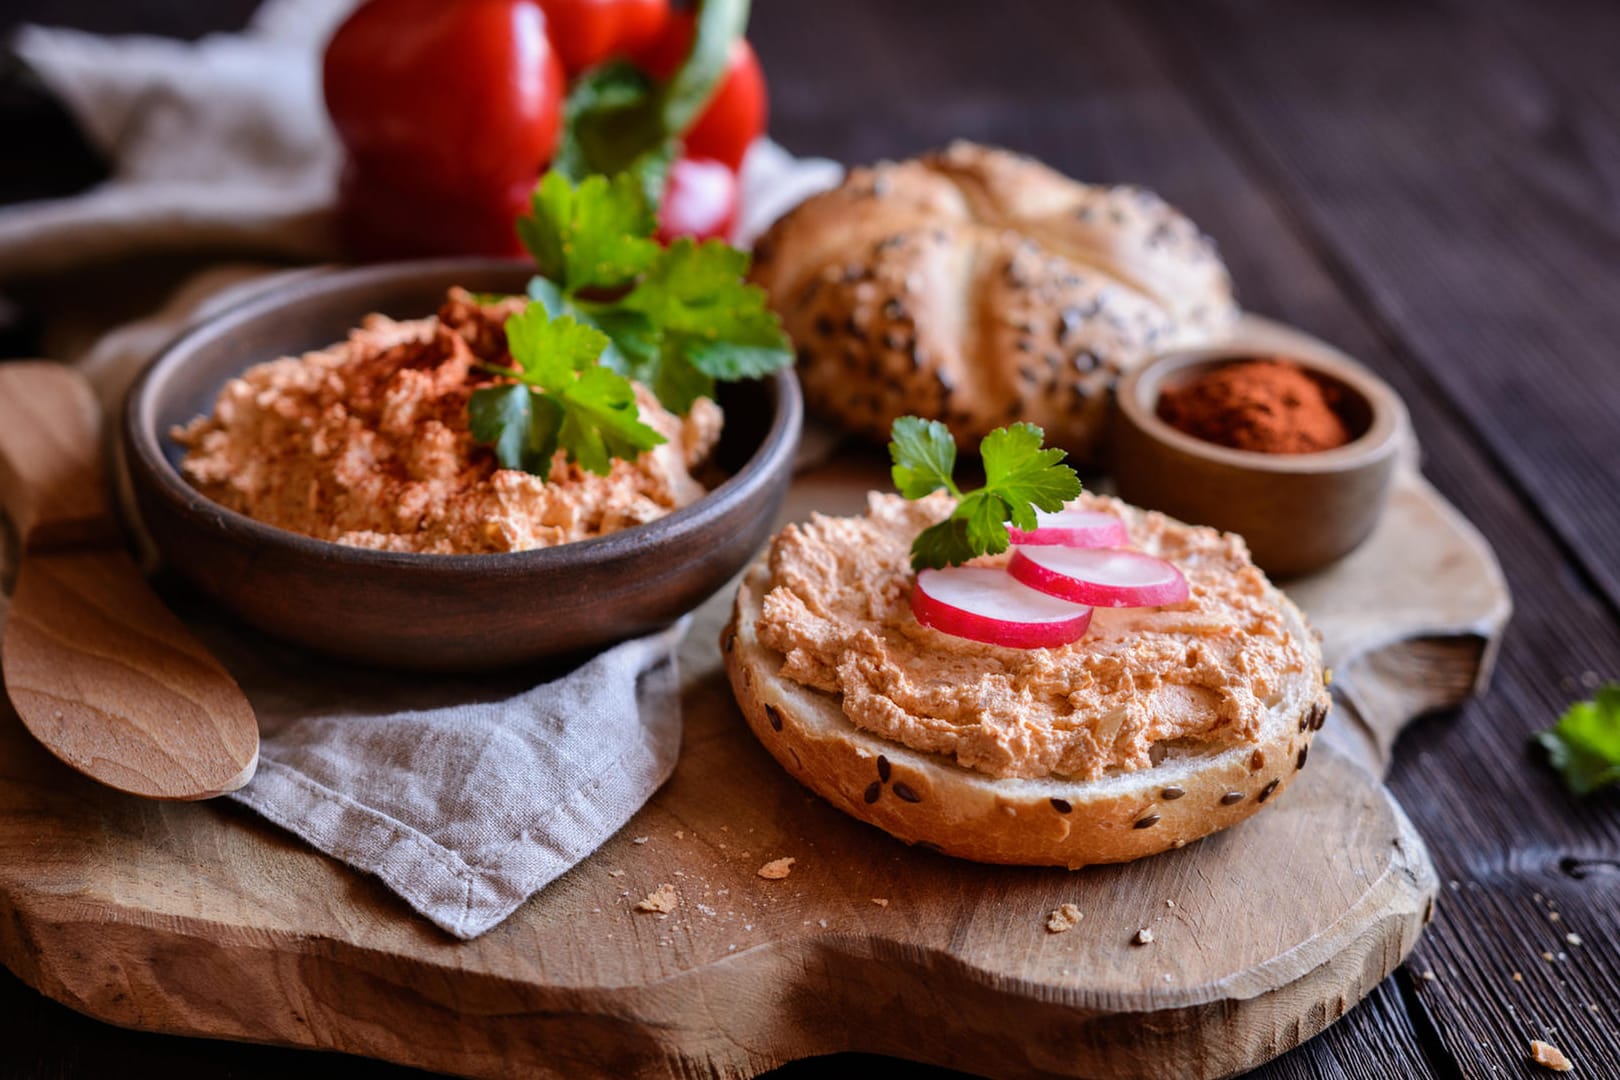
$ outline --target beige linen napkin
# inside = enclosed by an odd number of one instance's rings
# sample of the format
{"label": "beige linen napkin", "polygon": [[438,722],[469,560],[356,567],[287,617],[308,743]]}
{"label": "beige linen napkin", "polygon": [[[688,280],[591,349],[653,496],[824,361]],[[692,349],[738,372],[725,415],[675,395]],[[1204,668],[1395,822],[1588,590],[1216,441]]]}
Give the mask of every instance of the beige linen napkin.
{"label": "beige linen napkin", "polygon": [[457,937],[471,939],[496,926],[535,893],[588,855],[621,828],[674,771],[681,739],[681,710],[675,650],[687,627],[685,620],[666,631],[616,646],[561,677],[535,686],[529,673],[474,680],[414,677],[329,666],[229,627],[198,627],[205,640],[238,678],[257,712],[262,738],[258,775],[231,797],[337,859],[377,876],[423,916]]}

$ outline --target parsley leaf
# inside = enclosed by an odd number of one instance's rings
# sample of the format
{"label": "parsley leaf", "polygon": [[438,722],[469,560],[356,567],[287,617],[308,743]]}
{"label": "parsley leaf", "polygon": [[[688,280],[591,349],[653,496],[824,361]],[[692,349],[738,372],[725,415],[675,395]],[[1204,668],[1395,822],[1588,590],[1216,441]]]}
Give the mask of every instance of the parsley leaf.
{"label": "parsley leaf", "polygon": [[522,381],[546,390],[559,390],[570,383],[575,374],[594,367],[606,343],[606,335],[567,316],[553,318],[541,304],[530,304],[521,312],[508,318],[504,327],[509,351],[518,368]]}
{"label": "parsley leaf", "polygon": [[668,131],[658,109],[657,88],[653,81],[627,61],[615,60],[588,71],[577,80],[565,103],[562,139],[552,167],[571,180],[580,181],[593,174],[632,176],[641,188],[649,206],[657,206],[661,200],[669,170],[680,149],[675,137]]}
{"label": "parsley leaf", "polygon": [[1005,524],[1011,505],[1008,500],[987,487],[967,494],[959,503],[952,518],[966,522],[968,540],[974,555],[985,553],[998,553],[1006,550],[1011,540]]}
{"label": "parsley leaf", "polygon": [[939,569],[965,561],[959,553],[971,548],[966,522],[953,516],[924,530],[914,540],[911,548],[912,566],[917,570],[926,568]]}
{"label": "parsley leaf", "polygon": [[1079,494],[1079,484],[1073,470],[1059,465],[1067,455],[1058,448],[1042,449],[1044,431],[1034,424],[1019,423],[992,431],[982,442],[980,450],[986,474],[987,488],[996,491],[1006,503],[1013,524],[1026,531],[1036,528],[1035,509],[1051,512],[1062,509],[1065,503]]}
{"label": "parsley leaf", "polygon": [[1561,774],[1567,786],[1577,794],[1586,795],[1608,784],[1620,783],[1620,684],[1610,683],[1599,689],[1593,700],[1575,703],[1565,712],[1556,725],[1535,735],[1534,739],[1547,753],[1550,762]]}
{"label": "parsley leaf", "polygon": [[955,443],[944,424],[915,417],[897,418],[891,432],[892,475],[897,488],[908,499],[917,499],[943,488],[959,499],[950,517],[920,532],[911,549],[914,570],[959,565],[981,555],[1001,553],[1009,547],[1008,521],[1026,530],[1035,528],[1035,510],[1056,511],[1081,493],[1081,484],[1073,469],[1061,463],[1066,455],[1061,449],[1042,449],[1044,433],[1039,427],[1023,422],[994,430],[981,441],[980,452],[986,475],[985,487],[963,494],[952,480],[956,454]]}
{"label": "parsley leaf", "polygon": [[952,479],[956,457],[955,441],[944,424],[936,420],[926,420],[913,416],[897,418],[891,429],[890,455],[893,463],[891,474],[896,487],[907,499],[918,499],[942,487],[954,494],[960,494]]}
{"label": "parsley leaf", "polygon": [[762,289],[746,282],[749,255],[715,239],[700,244],[683,237],[664,249],[653,238],[657,219],[645,194],[631,175],[589,176],[575,186],[555,170],[546,176],[533,197],[531,215],[519,220],[519,231],[541,274],[529,284],[528,294],[553,315],[601,332],[608,340],[599,352],[603,365],[650,388],[666,408],[684,415],[698,397],[714,395],[714,382],[760,377],[792,364],[790,344]]}
{"label": "parsley leaf", "polygon": [[556,448],[560,418],[557,408],[547,399],[537,398],[522,383],[480,388],[472,394],[469,403],[470,430],[479,443],[492,444],[498,460],[504,468],[521,470],[547,478]]}
{"label": "parsley leaf", "polygon": [[[787,338],[775,314],[767,307],[765,290],[743,281],[748,265],[748,255],[716,239],[697,244],[690,238],[678,238],[664,251],[633,291],[623,298],[619,309],[641,313],[649,323],[660,328],[664,347],[660,362],[680,369],[690,368],[710,379],[734,380],[759,377],[791,364],[792,355]],[[656,388],[660,380],[654,379],[655,391],[664,405],[683,414],[692,403],[688,394],[679,391],[668,398]],[[681,369],[661,381],[667,385],[689,389],[697,386],[697,380]]]}
{"label": "parsley leaf", "polygon": [[475,390],[469,401],[469,426],[475,441],[491,446],[503,467],[527,471],[547,480],[557,450],[586,470],[603,476],[610,472],[612,458],[631,460],[667,439],[640,420],[633,386],[626,377],[597,362],[609,342],[605,334],[566,315],[551,316],[545,303],[538,300],[507,320],[504,328],[515,369],[492,369],[518,381]]}
{"label": "parsley leaf", "polygon": [[656,216],[634,177],[624,173],[610,178],[599,175],[587,176],[576,186],[556,170],[544,176],[531,198],[532,214],[518,219],[519,239],[534,257],[540,273],[562,292],[571,293],[584,289],[621,289],[654,264],[662,251],[652,236],[656,228]]}
{"label": "parsley leaf", "polygon": [[735,309],[750,302],[753,292],[763,297],[763,290],[743,284],[741,279],[748,269],[749,255],[716,239],[699,244],[688,236],[675,239],[625,303],[676,330],[691,332],[732,325],[747,317]]}
{"label": "parsley leaf", "polygon": [[594,366],[586,369],[563,391],[564,411],[560,440],[572,459],[589,471],[602,475],[610,471],[612,458],[634,460],[643,451],[666,441],[664,437],[640,421],[633,388],[626,379],[604,367]]}
{"label": "parsley leaf", "polygon": [[668,349],[663,353],[653,369],[649,385],[663,406],[684,416],[699,397],[714,397],[715,379],[697,368],[685,354],[676,349]]}

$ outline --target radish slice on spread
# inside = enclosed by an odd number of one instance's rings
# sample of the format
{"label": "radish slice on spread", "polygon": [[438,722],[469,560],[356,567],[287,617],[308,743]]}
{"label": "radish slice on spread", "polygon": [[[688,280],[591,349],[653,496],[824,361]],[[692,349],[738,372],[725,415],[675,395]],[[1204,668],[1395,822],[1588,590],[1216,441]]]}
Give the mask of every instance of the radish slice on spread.
{"label": "radish slice on spread", "polygon": [[1018,547],[1007,569],[1012,577],[1038,591],[1072,602],[1105,607],[1148,607],[1177,603],[1189,597],[1187,582],[1177,567],[1162,559],[1131,550],[1077,548],[1053,546]]}
{"label": "radish slice on spread", "polygon": [[1036,511],[1037,526],[1034,530],[1025,532],[1009,524],[1008,528],[1012,544],[1039,546],[1056,545],[1080,548],[1111,548],[1125,546],[1129,541],[1127,530],[1120,519],[1104,512],[1079,509],[1066,509],[1055,512]]}
{"label": "radish slice on spread", "polygon": [[920,623],[948,634],[994,645],[1025,649],[1057,647],[1077,640],[1085,634],[1091,619],[1091,609],[1060,600],[1020,584],[999,568],[954,567],[940,570],[926,569],[918,573],[911,600],[913,612]]}

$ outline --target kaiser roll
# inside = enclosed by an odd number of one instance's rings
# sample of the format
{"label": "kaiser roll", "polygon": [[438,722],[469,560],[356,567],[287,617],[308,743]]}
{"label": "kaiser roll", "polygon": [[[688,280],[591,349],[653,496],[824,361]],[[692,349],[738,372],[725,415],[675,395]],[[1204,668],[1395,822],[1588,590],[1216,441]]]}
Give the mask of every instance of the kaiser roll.
{"label": "kaiser roll", "polygon": [[963,142],[916,159],[853,169],[840,187],[812,197],[775,224],[756,245],[753,279],[762,285],[797,346],[800,374],[810,407],[847,429],[884,442],[895,418],[909,414],[944,420],[965,448],[998,426],[1022,419],[1035,423],[1082,462],[1093,460],[1103,431],[1111,386],[1119,374],[1160,350],[1211,343],[1228,335],[1238,316],[1229,277],[1212,243],[1192,222],[1150,191],[1078,183],[1027,157]]}

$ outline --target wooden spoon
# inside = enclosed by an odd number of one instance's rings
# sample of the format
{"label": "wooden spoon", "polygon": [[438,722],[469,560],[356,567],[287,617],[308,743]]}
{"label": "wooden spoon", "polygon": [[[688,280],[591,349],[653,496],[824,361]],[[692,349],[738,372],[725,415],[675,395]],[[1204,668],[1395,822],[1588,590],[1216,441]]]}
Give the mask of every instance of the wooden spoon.
{"label": "wooden spoon", "polygon": [[38,740],[68,765],[116,789],[150,798],[181,801],[208,798],[240,788],[253,776],[258,760],[258,730],[251,706],[230,674],[156,597],[123,547],[101,466],[101,413],[87,382],[70,368],[49,362],[0,363],[0,499],[11,516],[21,545],[21,560],[0,652],[6,691],[26,726]]}

